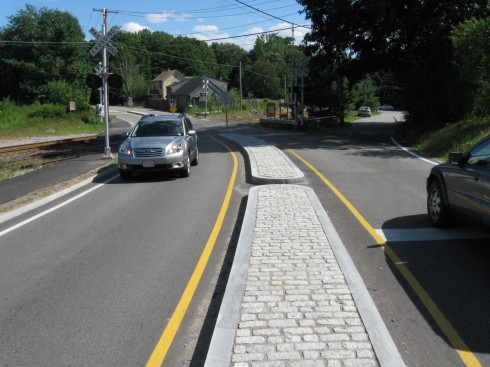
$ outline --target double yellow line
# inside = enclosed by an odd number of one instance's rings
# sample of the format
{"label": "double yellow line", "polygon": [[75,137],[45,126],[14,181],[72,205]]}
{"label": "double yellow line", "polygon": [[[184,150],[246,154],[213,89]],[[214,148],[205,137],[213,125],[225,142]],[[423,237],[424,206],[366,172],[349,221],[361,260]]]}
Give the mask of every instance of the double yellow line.
{"label": "double yellow line", "polygon": [[207,264],[223,224],[231,199],[233,189],[236,179],[238,167],[238,163],[236,155],[228,146],[214,139],[213,139],[227,148],[232,156],[234,164],[232,173],[223,203],[212,231],[208,239],[203,251],[190,279],[164,331],[155,347],[153,352],[146,364],[147,367],[152,367],[161,366],[180,326],[190,304]]}
{"label": "double yellow line", "polygon": [[378,245],[382,248],[387,256],[396,266],[402,275],[422,302],[452,346],[457,352],[467,367],[482,367],[481,364],[447,319],[439,308],[408,268],[386,242],[349,201],[325,176],[298,154],[288,148],[289,152],[297,158],[315,173],[335,194],[344,204],[374,239]]}

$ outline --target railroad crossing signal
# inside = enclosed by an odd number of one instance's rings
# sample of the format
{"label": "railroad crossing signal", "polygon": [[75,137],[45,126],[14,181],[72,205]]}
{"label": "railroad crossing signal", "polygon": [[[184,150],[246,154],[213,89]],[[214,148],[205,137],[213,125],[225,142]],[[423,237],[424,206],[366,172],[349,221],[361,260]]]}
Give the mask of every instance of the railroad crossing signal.
{"label": "railroad crossing signal", "polygon": [[97,39],[97,43],[90,49],[89,53],[94,56],[105,47],[114,57],[118,50],[112,45],[111,41],[114,36],[119,30],[117,27],[112,27],[104,36],[99,32],[93,28],[90,29],[90,33]]}

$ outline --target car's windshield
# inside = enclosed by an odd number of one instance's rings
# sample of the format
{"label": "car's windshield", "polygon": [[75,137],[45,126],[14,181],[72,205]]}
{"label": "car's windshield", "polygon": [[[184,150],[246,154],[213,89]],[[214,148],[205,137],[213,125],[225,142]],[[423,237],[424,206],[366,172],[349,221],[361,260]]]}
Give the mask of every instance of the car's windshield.
{"label": "car's windshield", "polygon": [[181,122],[177,120],[173,121],[156,121],[140,122],[135,128],[132,133],[131,137],[147,137],[170,136],[179,136],[183,135],[182,126]]}

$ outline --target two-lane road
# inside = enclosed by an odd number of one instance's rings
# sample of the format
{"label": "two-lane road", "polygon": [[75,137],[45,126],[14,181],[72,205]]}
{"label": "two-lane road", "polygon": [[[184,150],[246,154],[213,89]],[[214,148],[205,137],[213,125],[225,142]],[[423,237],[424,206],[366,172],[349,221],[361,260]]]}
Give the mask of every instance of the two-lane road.
{"label": "two-lane road", "polygon": [[[238,164],[226,147],[202,133],[200,137],[201,160],[199,166],[193,167],[190,178],[182,179],[170,175],[142,176],[132,181],[121,181],[118,176],[102,185],[91,184],[73,193],[69,197],[87,193],[68,204],[66,197],[0,225],[0,366],[142,366],[148,361],[171,320],[181,331],[175,338],[176,348],[181,348],[180,352],[167,358],[168,365],[185,365],[191,360],[228,246],[233,245],[232,234],[241,204],[241,193],[235,191],[243,184],[243,163]],[[203,285],[184,296],[205,248],[213,251],[204,255]],[[189,305],[187,317],[202,324],[180,327],[182,312],[178,305]],[[237,184],[231,185],[236,167],[238,171]],[[41,215],[35,220],[27,221],[37,214]],[[46,213],[56,205],[60,205],[56,210]],[[226,214],[219,220],[220,213]]]}
{"label": "two-lane road", "polygon": [[[142,366],[156,353],[158,361],[164,348],[166,366],[199,366],[203,363],[231,263],[250,186],[246,180],[244,161],[236,147],[220,145],[217,133],[225,131],[224,121],[194,120],[200,139],[200,163],[186,180],[166,175],[143,177],[125,183],[118,178],[99,186],[92,184],[69,195],[73,197],[89,189],[93,191],[10,232],[9,228],[66,201],[67,197],[0,225],[0,366]],[[328,213],[364,280],[405,362],[410,366],[490,366],[490,326],[487,322],[490,280],[488,235],[464,225],[450,231],[436,231],[428,226],[425,207],[425,180],[432,164],[408,153],[393,142],[391,116],[383,112],[384,123],[373,123],[366,119],[351,126],[319,132],[284,131],[230,123],[230,131],[254,136],[281,147],[306,175],[304,184],[313,188]],[[201,279],[190,297],[187,292],[205,248],[212,242],[213,232],[216,237]],[[222,224],[218,221],[230,189],[232,194]],[[135,122],[139,117],[120,110],[121,117]],[[234,168],[238,169],[235,182],[231,184]]]}
{"label": "two-lane road", "polygon": [[[462,225],[450,230],[438,230],[430,228],[426,214],[425,180],[433,164],[408,153],[392,140],[393,132],[391,124],[370,122],[364,119],[348,127],[313,134],[305,133],[256,133],[257,137],[280,144],[307,176],[308,185],[314,188],[359,270],[407,365],[414,366],[490,366],[490,325],[487,321],[488,315],[490,271],[488,265],[490,261],[489,235],[473,228]],[[385,247],[385,236],[388,240]]]}

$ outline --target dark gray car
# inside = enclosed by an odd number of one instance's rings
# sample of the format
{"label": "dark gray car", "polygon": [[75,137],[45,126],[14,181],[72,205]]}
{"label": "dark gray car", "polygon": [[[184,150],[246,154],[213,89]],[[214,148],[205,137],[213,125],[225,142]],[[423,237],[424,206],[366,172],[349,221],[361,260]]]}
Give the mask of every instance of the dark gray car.
{"label": "dark gray car", "polygon": [[159,116],[145,116],[137,123],[125,141],[121,144],[118,154],[118,165],[121,178],[131,178],[134,172],[146,172],[177,171],[184,177],[190,176],[191,165],[197,165],[199,161],[198,138],[189,118],[184,115],[163,115]]}
{"label": "dark gray car", "polygon": [[449,162],[433,167],[427,180],[427,207],[430,223],[436,227],[445,227],[450,225],[454,215],[466,221],[483,227],[490,228],[490,135],[476,144],[465,153],[449,153]]}

